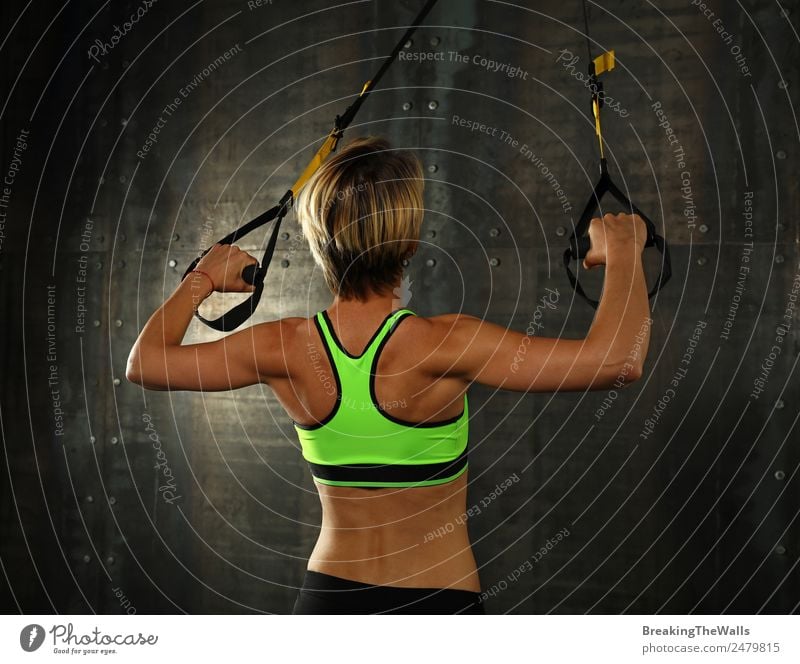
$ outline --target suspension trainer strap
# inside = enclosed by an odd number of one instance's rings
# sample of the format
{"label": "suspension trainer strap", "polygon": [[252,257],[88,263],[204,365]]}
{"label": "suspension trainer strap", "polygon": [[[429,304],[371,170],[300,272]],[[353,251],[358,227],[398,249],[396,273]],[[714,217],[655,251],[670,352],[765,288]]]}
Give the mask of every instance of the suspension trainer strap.
{"label": "suspension trainer strap", "polygon": [[[247,266],[243,271],[243,279],[255,287],[249,298],[214,320],[206,319],[195,309],[195,316],[202,322],[212,328],[223,332],[234,330],[253,315],[263,293],[263,282],[273,256],[281,222],[292,206],[298,193],[331,153],[335,151],[338,143],[348,125],[352,122],[361,106],[397,57],[400,51],[426,17],[438,0],[428,0],[392,51],[385,59],[377,73],[364,84],[358,96],[342,115],[336,115],[334,126],[326,139],[292,187],[283,196],[277,205],[225,236],[217,244],[232,244],[242,237],[267,223],[274,221],[273,229],[260,265]],[[184,273],[183,277],[193,270],[200,260],[211,248],[208,248],[190,264]]]}
{"label": "suspension trainer strap", "polygon": [[597,77],[615,67],[615,54],[613,50],[605,52],[592,59],[588,12],[586,0],[582,0],[587,48],[589,59],[588,71],[591,96],[591,110],[599,146],[600,162],[600,176],[569,239],[569,247],[564,251],[563,259],[568,278],[574,290],[594,308],[599,305],[599,301],[588,297],[570,268],[571,259],[583,259],[590,249],[590,240],[587,233],[592,218],[601,207],[601,199],[609,192],[626,210],[641,217],[645,223],[647,230],[647,238],[644,247],[655,246],[662,255],[662,265],[654,287],[649,291],[648,296],[652,297],[664,286],[671,276],[671,263],[668,246],[664,238],[657,234],[655,224],[632,203],[610,177],[605,156],[600,114],[604,99],[603,83]]}

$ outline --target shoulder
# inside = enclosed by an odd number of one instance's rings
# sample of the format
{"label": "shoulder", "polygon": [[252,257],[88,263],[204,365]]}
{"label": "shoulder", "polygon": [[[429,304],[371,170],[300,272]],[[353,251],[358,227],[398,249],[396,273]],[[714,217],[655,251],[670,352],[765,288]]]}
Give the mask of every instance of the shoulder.
{"label": "shoulder", "polygon": [[416,347],[422,347],[430,351],[435,349],[435,355],[447,362],[451,361],[452,356],[459,354],[474,341],[479,333],[484,322],[480,319],[470,315],[458,313],[449,313],[430,317],[414,316],[407,317],[397,331],[399,337],[404,338]]}
{"label": "shoulder", "polygon": [[289,317],[273,321],[259,323],[248,329],[252,332],[252,338],[248,340],[253,350],[257,353],[260,373],[268,377],[283,377],[291,372],[292,358],[300,352],[300,347],[305,346],[314,327],[314,318]]}

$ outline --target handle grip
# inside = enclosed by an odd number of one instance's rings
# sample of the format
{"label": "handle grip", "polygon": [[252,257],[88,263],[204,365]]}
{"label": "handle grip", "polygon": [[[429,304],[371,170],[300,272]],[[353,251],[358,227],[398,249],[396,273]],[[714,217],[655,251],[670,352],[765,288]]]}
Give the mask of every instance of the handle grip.
{"label": "handle grip", "polygon": [[570,238],[570,250],[572,259],[583,259],[589,251],[591,247],[590,237],[586,236],[579,237],[574,237]]}
{"label": "handle grip", "polygon": [[[589,236],[587,235],[576,238],[571,236],[570,240],[570,254],[572,259],[583,259],[587,254],[591,247],[591,242]],[[655,246],[654,238],[652,234],[649,233],[644,246],[646,247]]]}
{"label": "handle grip", "polygon": [[260,266],[256,263],[245,266],[242,272],[242,279],[247,283],[251,285],[255,285],[259,267]]}

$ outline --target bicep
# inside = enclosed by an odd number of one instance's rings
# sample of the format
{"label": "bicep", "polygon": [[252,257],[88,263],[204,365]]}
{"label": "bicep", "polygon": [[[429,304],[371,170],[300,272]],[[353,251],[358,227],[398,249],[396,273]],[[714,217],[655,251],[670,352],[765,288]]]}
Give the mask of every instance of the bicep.
{"label": "bicep", "polygon": [[270,375],[280,371],[278,359],[280,352],[275,346],[276,328],[279,322],[255,325],[212,342],[140,349],[129,359],[128,374],[129,379],[149,389],[164,390],[219,391],[236,389],[267,381]]}
{"label": "bicep", "polygon": [[600,349],[585,339],[570,339],[531,336],[471,317],[460,317],[458,339],[461,349],[453,367],[468,380],[503,389],[532,392],[574,391],[592,389],[605,389],[613,382],[618,371],[617,365],[604,356]]}

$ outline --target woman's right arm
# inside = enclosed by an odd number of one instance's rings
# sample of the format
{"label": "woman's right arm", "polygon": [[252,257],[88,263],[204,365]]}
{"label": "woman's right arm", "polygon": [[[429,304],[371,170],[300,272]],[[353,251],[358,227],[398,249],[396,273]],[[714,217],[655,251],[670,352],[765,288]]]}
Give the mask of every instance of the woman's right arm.
{"label": "woman's right arm", "polygon": [[583,340],[530,336],[466,315],[443,316],[434,320],[447,331],[440,356],[443,375],[509,390],[539,392],[598,390],[629,383],[641,377],[649,343],[650,327],[649,304],[642,260],[642,251],[646,236],[646,227],[639,216],[607,214],[590,222],[589,233],[592,248],[583,261],[586,269],[606,264],[603,292],[591,328]]}

